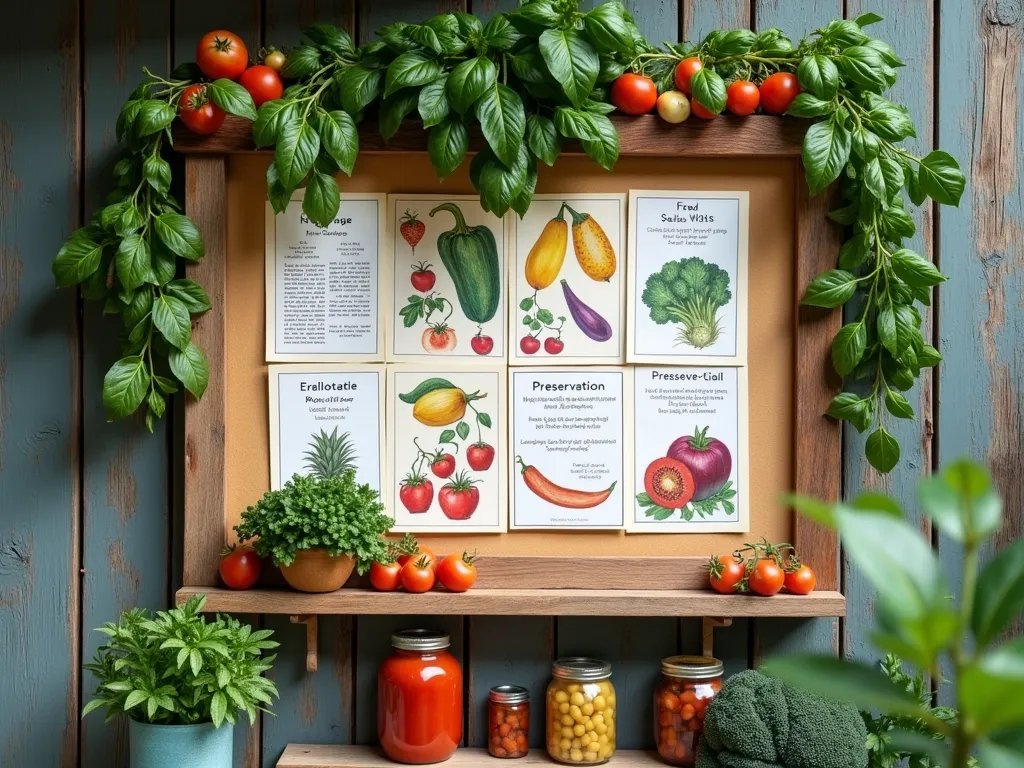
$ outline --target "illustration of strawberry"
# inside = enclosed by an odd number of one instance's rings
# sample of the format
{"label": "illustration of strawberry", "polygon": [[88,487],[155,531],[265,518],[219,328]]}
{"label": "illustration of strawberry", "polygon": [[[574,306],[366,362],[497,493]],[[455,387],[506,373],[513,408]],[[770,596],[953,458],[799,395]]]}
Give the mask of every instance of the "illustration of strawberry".
{"label": "illustration of strawberry", "polygon": [[426,227],[424,223],[418,220],[417,216],[417,212],[411,212],[407,210],[400,220],[400,231],[402,236],[412,249],[413,254],[415,254],[415,247],[424,236]]}

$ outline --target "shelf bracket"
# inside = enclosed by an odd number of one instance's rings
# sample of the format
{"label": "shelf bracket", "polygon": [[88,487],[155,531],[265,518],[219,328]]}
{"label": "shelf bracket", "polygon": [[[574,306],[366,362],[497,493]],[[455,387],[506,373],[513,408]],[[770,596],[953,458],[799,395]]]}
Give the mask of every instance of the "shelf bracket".
{"label": "shelf bracket", "polygon": [[291,615],[289,618],[292,624],[304,624],[306,629],[306,671],[311,673],[318,671],[318,615]]}
{"label": "shelf bracket", "polygon": [[727,627],[732,625],[732,618],[709,617],[702,617],[702,654],[705,656],[714,656],[714,629],[717,627]]}

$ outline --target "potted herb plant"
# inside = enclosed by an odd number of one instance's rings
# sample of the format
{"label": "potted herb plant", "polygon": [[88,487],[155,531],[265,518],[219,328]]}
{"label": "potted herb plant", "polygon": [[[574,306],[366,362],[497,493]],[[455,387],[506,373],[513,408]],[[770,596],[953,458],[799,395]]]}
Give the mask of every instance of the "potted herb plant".
{"label": "potted herb plant", "polygon": [[255,539],[254,548],[260,556],[271,557],[290,586],[304,592],[327,592],[340,588],[355,569],[364,574],[374,562],[388,557],[384,536],[393,524],[392,518],[386,515],[377,491],[366,485],[356,484],[354,471],[348,471],[338,476],[314,477],[295,475],[280,490],[267,492],[257,503],[246,510],[235,530],[241,540]]}
{"label": "potted herb plant", "polygon": [[130,768],[232,768],[233,726],[240,711],[254,723],[258,711],[266,711],[278,693],[274,683],[261,675],[271,668],[275,656],[263,656],[263,651],[278,647],[270,638],[272,630],[256,631],[232,618],[220,615],[209,621],[201,613],[206,596],[196,596],[180,607],[153,615],[139,607],[124,612],[118,621],[97,629],[110,638],[99,648],[92,663],[84,665],[100,681],[92,699],[84,708],[83,717],[98,709],[105,708],[108,720],[122,714],[129,718]]}

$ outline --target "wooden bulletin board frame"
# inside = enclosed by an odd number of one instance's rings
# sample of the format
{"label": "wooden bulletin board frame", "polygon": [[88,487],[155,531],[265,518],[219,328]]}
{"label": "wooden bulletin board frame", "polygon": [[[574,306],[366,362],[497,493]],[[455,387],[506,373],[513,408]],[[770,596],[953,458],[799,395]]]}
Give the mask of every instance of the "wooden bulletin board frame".
{"label": "wooden bulletin board frame", "polygon": [[[230,118],[217,134],[205,138],[184,132],[176,135],[176,148],[185,155],[186,177],[185,206],[205,237],[206,258],[188,266],[188,276],[204,284],[214,307],[196,320],[193,337],[210,361],[210,381],[203,399],[185,401],[184,555],[183,594],[216,585],[216,566],[228,533],[224,515],[227,468],[225,445],[227,405],[226,358],[226,286],[228,238],[228,155],[254,152],[248,121]],[[829,365],[829,346],[841,323],[841,313],[802,307],[794,313],[793,366],[793,481],[796,492],[830,500],[839,498],[841,465],[839,424],[823,416],[840,383]],[[710,123],[665,124],[652,115],[639,118],[613,118],[620,133],[620,156],[720,159],[786,159],[798,166],[805,123],[793,119],[758,116],[744,118],[722,117]],[[802,172],[795,174],[795,296],[799,296],[812,277],[834,265],[841,234],[826,218],[831,196],[810,197]],[[794,544],[818,573],[818,590],[835,591],[839,584],[839,548],[836,534],[798,515],[793,520]],[[555,557],[490,556],[481,568],[479,587],[500,589],[505,585],[542,588],[545,571],[535,560],[559,560]],[[706,579],[701,568],[704,558],[690,557],[644,558],[646,584],[653,589],[670,582],[696,590]],[[374,125],[361,126],[360,153],[426,152],[426,132],[409,122],[385,146]],[[310,603],[316,596],[292,596],[284,606],[218,605],[216,609],[291,613],[366,612],[358,607],[321,610],[322,602],[296,607],[300,597]],[[606,589],[642,590],[629,566],[634,558],[602,558],[607,568]],[[563,154],[581,154],[580,148],[569,145]],[[482,138],[475,136],[470,151],[480,148]],[[724,609],[711,615],[741,615]],[[833,608],[819,615],[841,615]],[[557,600],[549,612],[557,613]]]}

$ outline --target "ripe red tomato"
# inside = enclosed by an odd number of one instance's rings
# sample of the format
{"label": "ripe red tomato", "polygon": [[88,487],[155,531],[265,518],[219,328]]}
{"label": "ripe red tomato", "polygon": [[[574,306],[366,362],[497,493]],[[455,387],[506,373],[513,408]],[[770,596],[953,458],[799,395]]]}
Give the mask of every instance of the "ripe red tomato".
{"label": "ripe red tomato", "polygon": [[483,442],[479,442],[474,444],[467,449],[466,456],[467,462],[473,471],[485,471],[490,468],[495,456],[495,450],[493,446]]}
{"label": "ripe red tomato", "polygon": [[710,111],[693,98],[690,102],[692,114],[700,118],[706,120],[711,120],[716,118],[719,114]]}
{"label": "ripe red tomato", "polygon": [[691,89],[690,82],[694,74],[702,69],[703,65],[699,57],[694,56],[683,59],[677,66],[674,77],[676,88],[686,94],[691,94]]}
{"label": "ripe red tomato", "polygon": [[410,554],[401,555],[398,560],[399,564],[403,566],[413,560],[418,560],[425,557],[431,567],[435,567],[438,559],[432,549],[421,544],[417,544],[417,552]]}
{"label": "ripe red tomato", "polygon": [[411,560],[402,567],[400,579],[402,587],[408,592],[421,593],[429,591],[434,585],[436,579],[435,570],[425,556],[415,560]]}
{"label": "ripe red tomato", "polygon": [[400,492],[400,500],[410,513],[422,513],[427,511],[433,500],[433,487],[430,481],[421,476],[408,475],[401,483]]}
{"label": "ripe red tomato", "polygon": [[708,565],[710,586],[716,591],[724,594],[735,593],[737,584],[743,579],[746,570],[744,563],[737,560],[731,552],[721,555],[712,557]]}
{"label": "ripe red tomato", "polygon": [[435,273],[431,270],[432,265],[420,262],[413,267],[412,274],[410,278],[412,286],[419,292],[425,293],[431,290],[435,283],[436,277]]}
{"label": "ripe red tomato", "polygon": [[437,566],[437,578],[448,591],[455,592],[464,592],[473,586],[477,577],[477,570],[474,562],[476,558],[465,551],[461,557],[450,555],[446,556]]}
{"label": "ripe red tomato", "polygon": [[432,354],[449,352],[455,349],[457,345],[457,338],[454,329],[443,323],[439,323],[425,329],[421,337],[421,346],[428,352]]}
{"label": "ripe red tomato", "polygon": [[215,133],[225,121],[226,113],[214,104],[209,98],[206,86],[202,84],[196,84],[187,87],[182,93],[179,103],[179,117],[189,130],[194,133],[203,135]]}
{"label": "ripe red tomato", "polygon": [[782,115],[801,91],[796,75],[786,72],[779,72],[768,77],[760,86],[760,103],[765,112],[776,115]]}
{"label": "ripe red tomato", "polygon": [[478,481],[472,479],[464,470],[458,474],[441,488],[438,497],[441,510],[448,519],[457,520],[465,520],[470,518],[476,510],[480,500],[480,492],[473,484]]}
{"label": "ripe red tomato", "polygon": [[814,590],[816,583],[816,576],[812,569],[807,565],[801,564],[797,569],[791,572],[786,572],[784,579],[785,588],[791,593],[799,595],[806,595]]}
{"label": "ripe red tomato", "polygon": [[560,353],[564,348],[564,343],[561,339],[553,337],[547,337],[544,342],[544,349],[549,354],[555,355]]}
{"label": "ripe red tomato", "polygon": [[641,115],[650,112],[655,106],[658,96],[657,88],[652,79],[633,73],[625,73],[617,78],[613,83],[610,94],[611,102],[621,111],[630,115]]}
{"label": "ripe red tomato", "polygon": [[438,477],[443,479],[448,477],[455,471],[456,463],[454,456],[451,454],[438,452],[435,456],[431,464],[431,471]]}
{"label": "ripe red tomato", "polygon": [[251,66],[244,71],[239,80],[240,84],[250,93],[257,108],[266,102],[281,98],[283,91],[283,84],[281,78],[273,68],[263,65]]}
{"label": "ripe red tomato", "polygon": [[520,348],[522,352],[528,355],[534,354],[540,349],[541,343],[537,338],[531,335],[525,335],[520,341]]}
{"label": "ripe red tomato", "polygon": [[750,590],[759,595],[768,596],[774,595],[782,589],[785,577],[782,569],[774,559],[769,558],[758,560],[749,576]]}
{"label": "ripe red tomato", "polygon": [[248,62],[248,52],[244,43],[238,35],[224,30],[214,30],[201,37],[196,49],[196,62],[203,74],[212,80],[223,78],[234,80],[239,78],[246,69]]}
{"label": "ripe red tomato", "polygon": [[760,100],[760,91],[752,81],[739,80],[730,84],[727,89],[727,108],[732,114],[744,116],[752,114],[758,107]]}
{"label": "ripe red tomato", "polygon": [[494,341],[492,337],[485,335],[481,331],[471,338],[471,347],[476,354],[483,356],[490,354],[494,347]]}
{"label": "ripe red tomato", "polygon": [[250,547],[237,547],[233,546],[223,552],[218,570],[222,580],[228,588],[242,590],[251,588],[258,580],[261,573],[262,563],[260,559]]}
{"label": "ripe red tomato", "polygon": [[393,561],[389,563],[383,563],[375,562],[371,565],[370,572],[370,580],[372,585],[376,590],[388,592],[396,590],[400,585],[400,576],[402,569],[402,565],[397,562]]}

